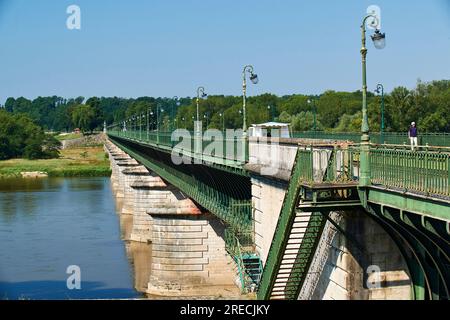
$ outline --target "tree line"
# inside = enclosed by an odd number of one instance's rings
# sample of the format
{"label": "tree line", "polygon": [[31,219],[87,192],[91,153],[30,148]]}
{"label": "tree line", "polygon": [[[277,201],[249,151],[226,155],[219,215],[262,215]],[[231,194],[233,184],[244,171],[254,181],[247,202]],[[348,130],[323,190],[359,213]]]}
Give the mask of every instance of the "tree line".
{"label": "tree line", "polygon": [[[193,129],[193,122],[196,118],[196,97],[181,98],[178,102],[173,99],[146,97],[131,99],[115,97],[102,97],[66,99],[54,96],[29,100],[25,98],[8,98],[4,107],[11,114],[26,114],[29,118],[48,131],[67,132],[79,128],[85,132],[102,129],[104,121],[109,125],[140,114],[139,121],[135,119],[133,123],[146,127],[147,117],[144,121],[141,117],[149,115],[149,123],[152,129],[169,130],[176,128]],[[361,127],[361,91],[349,92],[338,92],[330,90],[318,95],[306,95],[300,94],[281,96],[270,94],[249,97],[247,101],[247,124],[277,121],[290,123],[293,131],[309,131],[314,129],[323,131],[346,132],[359,132]],[[416,88],[410,90],[404,87],[397,87],[385,95],[385,132],[405,132],[412,121],[417,122],[420,132],[449,132],[450,126],[450,79],[425,83],[418,81]],[[241,128],[243,123],[242,110],[242,96],[213,95],[200,101],[200,118],[204,127],[220,129],[225,128]],[[379,131],[381,123],[381,96],[372,92],[368,92],[368,112],[371,131]]]}
{"label": "tree line", "polygon": [[52,135],[45,133],[41,126],[36,125],[26,114],[13,114],[9,113],[4,110],[0,110],[0,160],[15,158],[40,159],[59,157],[59,150],[61,143]]}

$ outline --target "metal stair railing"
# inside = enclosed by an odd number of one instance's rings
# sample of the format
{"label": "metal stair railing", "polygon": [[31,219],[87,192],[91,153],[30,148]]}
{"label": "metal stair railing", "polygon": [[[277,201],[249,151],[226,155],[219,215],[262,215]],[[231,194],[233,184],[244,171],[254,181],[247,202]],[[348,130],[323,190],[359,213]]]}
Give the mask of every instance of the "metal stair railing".
{"label": "metal stair railing", "polygon": [[[261,261],[258,256],[252,248],[250,251],[248,246],[242,246],[235,231],[231,230],[228,227],[225,231],[225,238],[226,248],[229,253],[232,257],[236,264],[242,291],[244,293],[254,292],[258,287],[260,279],[261,273]],[[256,268],[252,267],[252,268],[247,267],[246,261],[250,260],[257,261],[258,267]],[[242,249],[247,248],[247,251]],[[255,265],[255,262],[251,263]],[[256,274],[256,280],[254,277]]]}
{"label": "metal stair railing", "polygon": [[279,267],[283,257],[284,249],[286,246],[296,213],[296,202],[300,192],[301,186],[301,180],[305,178],[313,180],[312,154],[307,152],[306,150],[298,149],[291,174],[290,181],[286,192],[281,211],[275,231],[274,236],[263,271],[261,281],[258,292],[258,298],[262,300],[268,300],[271,295],[271,291],[275,282]]}
{"label": "metal stair railing", "polygon": [[[320,151],[318,160],[314,150],[311,146],[309,149],[305,148],[299,148],[294,162],[289,184],[287,189],[269,253],[263,272],[261,282],[258,293],[258,298],[264,300],[270,299],[284,255],[290,236],[297,213],[297,205],[302,187],[302,183],[309,182],[309,183],[322,182],[329,180],[335,181],[337,177],[343,178],[341,174],[336,174],[337,170],[344,173],[349,171],[344,168],[346,161],[342,162],[340,169],[336,168],[336,150],[323,150],[326,156],[322,160],[322,155]],[[310,218],[306,232],[298,250],[296,259],[287,283],[285,290],[287,299],[296,299],[295,295],[297,295],[305,278],[304,276],[314,256],[315,249],[318,244],[318,239],[322,233],[326,221],[322,213],[316,213],[312,212]],[[325,164],[323,170],[320,168],[323,160]],[[319,168],[315,167],[314,163],[319,163]]]}

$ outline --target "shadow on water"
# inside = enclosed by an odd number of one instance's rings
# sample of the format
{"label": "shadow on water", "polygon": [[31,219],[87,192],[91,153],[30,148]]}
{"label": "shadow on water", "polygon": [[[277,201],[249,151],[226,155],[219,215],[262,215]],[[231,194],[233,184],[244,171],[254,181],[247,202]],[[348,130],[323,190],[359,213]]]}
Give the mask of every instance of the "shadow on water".
{"label": "shadow on water", "polygon": [[26,281],[22,282],[0,282],[0,300],[56,300],[79,299],[111,299],[119,297],[126,299],[127,298],[136,298],[136,292],[130,288],[104,288],[104,284],[101,282],[81,282],[81,290],[69,290],[66,285],[66,281]]}

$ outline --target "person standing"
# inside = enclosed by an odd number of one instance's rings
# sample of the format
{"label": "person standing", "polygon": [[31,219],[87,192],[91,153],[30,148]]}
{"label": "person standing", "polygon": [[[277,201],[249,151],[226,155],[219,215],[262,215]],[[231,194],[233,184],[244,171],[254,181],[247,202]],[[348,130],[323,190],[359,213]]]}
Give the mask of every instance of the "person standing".
{"label": "person standing", "polygon": [[408,134],[411,144],[411,150],[414,151],[416,147],[417,149],[418,147],[418,131],[415,122],[412,122]]}

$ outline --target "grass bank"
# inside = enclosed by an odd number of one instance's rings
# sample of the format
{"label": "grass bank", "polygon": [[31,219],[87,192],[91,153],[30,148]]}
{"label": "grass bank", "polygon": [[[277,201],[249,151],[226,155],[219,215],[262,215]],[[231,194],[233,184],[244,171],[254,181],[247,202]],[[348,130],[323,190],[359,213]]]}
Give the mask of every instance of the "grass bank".
{"label": "grass bank", "polygon": [[56,159],[40,160],[12,159],[13,160],[0,161],[0,177],[20,177],[22,172],[44,172],[51,176],[56,177],[109,176],[111,173],[109,161],[102,147],[81,147],[79,148],[67,149],[61,150],[60,158]]}
{"label": "grass bank", "polygon": [[55,138],[60,141],[69,140],[78,139],[83,137],[84,136],[80,133],[81,134],[69,133],[68,134],[64,134],[56,135]]}

